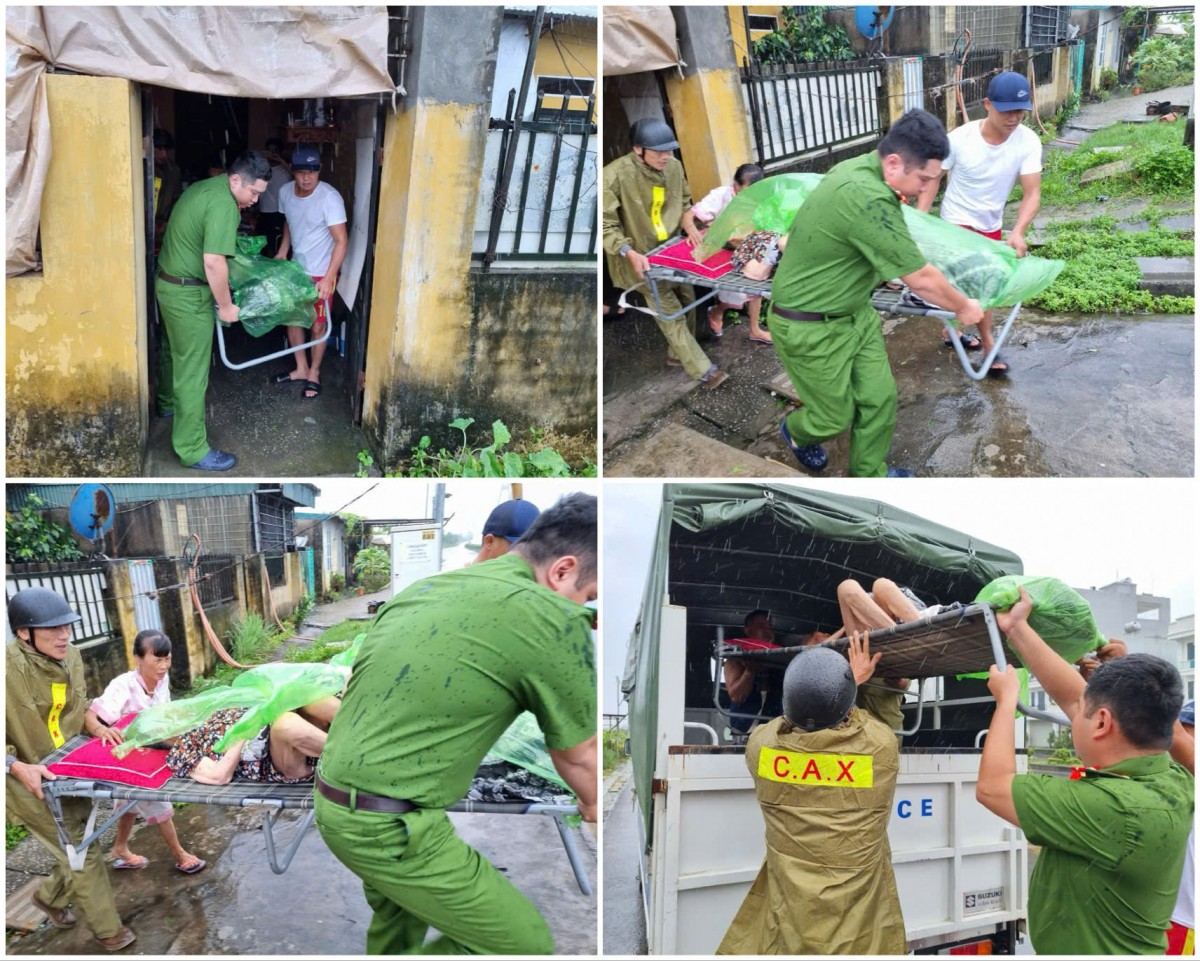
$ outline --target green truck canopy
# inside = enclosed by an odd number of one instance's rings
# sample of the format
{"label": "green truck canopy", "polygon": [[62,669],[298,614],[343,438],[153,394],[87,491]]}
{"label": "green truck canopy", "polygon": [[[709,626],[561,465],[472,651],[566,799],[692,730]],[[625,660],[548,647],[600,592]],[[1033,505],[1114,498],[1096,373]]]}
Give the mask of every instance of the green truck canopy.
{"label": "green truck canopy", "polygon": [[778,634],[802,634],[818,628],[831,632],[842,625],[835,592],[840,581],[853,577],[869,590],[876,577],[887,577],[910,588],[927,603],[971,602],[986,583],[1006,574],[1023,574],[1021,558],[1009,551],[876,500],[778,484],[664,484],[663,503],[639,617],[629,640],[622,690],[627,695],[635,783],[649,839],[651,790],[658,733],[659,635],[663,600],[688,609],[688,630],[724,627],[727,638],[740,636],[744,614],[759,608],[770,610]]}

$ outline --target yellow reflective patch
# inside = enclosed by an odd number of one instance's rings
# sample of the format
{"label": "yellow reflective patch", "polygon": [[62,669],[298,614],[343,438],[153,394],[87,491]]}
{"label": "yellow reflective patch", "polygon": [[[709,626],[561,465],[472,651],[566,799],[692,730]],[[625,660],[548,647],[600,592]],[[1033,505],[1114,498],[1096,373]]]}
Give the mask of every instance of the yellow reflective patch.
{"label": "yellow reflective patch", "polygon": [[661,241],[666,240],[669,235],[667,230],[663,223],[661,215],[665,200],[665,186],[653,186],[652,191],[652,204],[650,213],[652,224],[655,230],[657,239]]}
{"label": "yellow reflective patch", "polygon": [[60,715],[66,703],[67,687],[66,683],[53,683],[51,686],[52,702],[48,718],[48,730],[55,748],[60,747],[66,742],[62,733],[59,721]]}
{"label": "yellow reflective patch", "polygon": [[868,788],[873,786],[873,758],[869,755],[810,754],[763,748],[760,752],[758,764],[758,775],[765,779],[783,783],[846,788]]}

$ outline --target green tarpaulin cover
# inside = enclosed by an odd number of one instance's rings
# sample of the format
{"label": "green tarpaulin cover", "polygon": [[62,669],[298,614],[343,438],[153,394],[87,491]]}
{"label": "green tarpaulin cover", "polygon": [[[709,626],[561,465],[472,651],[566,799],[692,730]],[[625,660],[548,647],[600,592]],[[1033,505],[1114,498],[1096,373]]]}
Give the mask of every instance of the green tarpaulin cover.
{"label": "green tarpaulin cover", "polygon": [[[911,237],[928,261],[944,273],[954,287],[980,302],[984,309],[1012,305],[1029,299],[1050,285],[1066,264],[1062,261],[1029,256],[1020,259],[1009,245],[989,239],[906,205],[902,208]],[[821,181],[822,174],[776,174],[742,190],[708,228],[703,241],[692,254],[699,263],[716,253],[732,238],[739,238],[757,229],[786,233],[805,199]]]}
{"label": "green tarpaulin cover", "polygon": [[237,240],[237,253],[228,259],[230,283],[235,304],[239,307],[239,323],[251,336],[259,337],[281,324],[310,329],[316,318],[317,289],[303,267],[295,261],[266,258],[259,255],[266,241],[266,237],[238,235]]}

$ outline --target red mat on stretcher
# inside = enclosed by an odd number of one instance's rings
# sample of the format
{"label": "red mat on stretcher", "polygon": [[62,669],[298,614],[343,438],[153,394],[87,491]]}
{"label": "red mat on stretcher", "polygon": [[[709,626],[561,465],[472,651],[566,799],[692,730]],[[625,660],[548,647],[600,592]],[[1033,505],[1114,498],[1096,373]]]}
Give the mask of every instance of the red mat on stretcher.
{"label": "red mat on stretcher", "polygon": [[724,643],[729,646],[735,647],[744,651],[755,651],[776,650],[780,649],[780,645],[767,641],[750,638],[738,638],[734,639],[726,639]]}
{"label": "red mat on stretcher", "polygon": [[[173,776],[166,762],[168,751],[156,749],[137,749],[119,760],[113,756],[111,747],[94,737],[84,745],[71,752],[60,761],[47,766],[51,772],[59,776],[101,780],[152,789],[160,788]],[[120,719],[113,727],[124,728],[137,716],[135,712]]]}
{"label": "red mat on stretcher", "polygon": [[733,251],[723,249],[701,263],[696,262],[692,256],[693,249],[684,238],[657,253],[647,256],[650,264],[685,271],[710,280],[719,278],[731,271],[732,267],[730,263]]}

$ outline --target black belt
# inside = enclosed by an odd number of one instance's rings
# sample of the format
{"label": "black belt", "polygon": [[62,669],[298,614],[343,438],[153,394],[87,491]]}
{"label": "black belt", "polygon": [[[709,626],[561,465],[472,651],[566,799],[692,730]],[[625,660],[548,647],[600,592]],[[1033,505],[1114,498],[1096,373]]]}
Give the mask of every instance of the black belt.
{"label": "black belt", "polygon": [[190,278],[181,278],[175,277],[160,269],[158,269],[158,276],[165,281],[172,284],[180,286],[197,286],[199,287],[208,286],[207,281]]}
{"label": "black belt", "polygon": [[351,794],[330,785],[321,778],[319,774],[315,774],[315,785],[318,792],[331,801],[347,808],[385,813],[405,813],[415,810],[416,806],[410,801],[375,795],[359,790],[354,793],[354,804],[351,806]]}
{"label": "black belt", "polygon": [[791,310],[774,305],[773,304],[771,309],[774,314],[783,318],[794,321],[821,322],[826,321],[826,315],[819,313]]}

